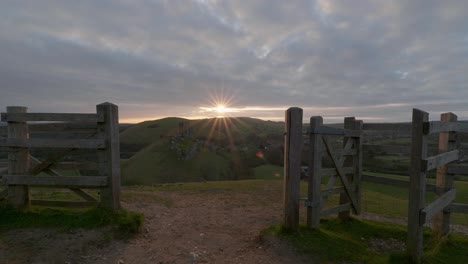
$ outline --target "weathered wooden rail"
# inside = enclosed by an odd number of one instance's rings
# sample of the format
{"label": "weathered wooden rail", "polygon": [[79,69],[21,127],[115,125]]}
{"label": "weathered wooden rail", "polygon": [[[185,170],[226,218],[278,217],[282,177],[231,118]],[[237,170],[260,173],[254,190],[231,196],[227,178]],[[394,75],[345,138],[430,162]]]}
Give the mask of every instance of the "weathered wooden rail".
{"label": "weathered wooden rail", "polygon": [[[24,208],[30,205],[71,206],[81,206],[98,205],[113,209],[120,209],[120,164],[119,139],[118,106],[108,103],[104,103],[96,106],[97,112],[93,114],[69,113],[28,113],[26,107],[7,107],[7,112],[1,114],[1,120],[9,125],[0,128],[0,135],[7,131],[6,136],[0,136],[0,152],[8,153],[8,162],[0,162],[0,171],[1,179],[6,188],[0,194],[0,199],[6,199],[13,207]],[[33,187],[50,188],[66,188],[80,197],[84,201],[58,201],[30,200],[30,194],[29,189]],[[96,160],[92,162],[60,162],[64,157],[81,149],[87,149],[95,152]],[[63,176],[56,170],[72,170],[74,169],[96,171],[99,176]],[[39,149],[48,154],[43,158],[39,159],[31,155],[32,149]],[[93,196],[80,189],[98,189],[100,194],[100,202]],[[46,123],[27,124],[27,122],[50,122]]]}
{"label": "weathered wooden rail", "polygon": [[[468,164],[462,164],[468,160],[467,152],[468,144],[461,142],[461,138],[468,139],[468,121],[457,121],[457,117],[451,113],[441,114],[441,121],[429,121],[427,113],[416,109],[413,110],[413,119],[411,123],[371,123],[365,124],[346,117],[343,128],[323,126],[322,117],[313,117],[307,134],[309,140],[301,136],[302,126],[302,108],[290,108],[286,113],[285,154],[285,199],[284,223],[285,227],[295,229],[299,222],[299,178],[303,143],[308,144],[310,152],[308,174],[308,198],[302,199],[307,209],[307,226],[314,228],[319,228],[320,217],[338,213],[340,218],[346,219],[351,209],[354,213],[360,213],[360,201],[361,181],[389,185],[409,189],[408,210],[408,236],[407,251],[415,262],[420,261],[422,250],[422,226],[432,221],[432,230],[441,235],[448,235],[451,213],[468,213],[468,204],[453,203],[457,195],[453,185],[455,175],[468,175]],[[395,155],[410,158],[411,162],[408,167],[408,180],[377,177],[362,171],[362,157],[367,151],[381,155]],[[392,138],[408,138],[408,145],[385,145],[364,143],[367,139],[376,136],[382,136]],[[324,136],[343,136],[343,150],[333,151]],[[323,208],[323,202],[330,194],[340,194],[340,206],[332,208]],[[335,168],[322,168],[324,152],[329,155]],[[426,180],[427,172],[436,169],[436,184],[429,184]],[[435,193],[437,198],[434,202],[425,205],[425,194],[429,191]],[[428,147],[430,134],[439,136],[432,141],[437,140],[437,147]],[[333,186],[338,176],[342,180],[343,186]],[[327,184],[322,184],[323,176],[331,176]],[[352,137],[355,141],[352,145],[348,139]],[[353,157],[345,162],[346,156]]]}

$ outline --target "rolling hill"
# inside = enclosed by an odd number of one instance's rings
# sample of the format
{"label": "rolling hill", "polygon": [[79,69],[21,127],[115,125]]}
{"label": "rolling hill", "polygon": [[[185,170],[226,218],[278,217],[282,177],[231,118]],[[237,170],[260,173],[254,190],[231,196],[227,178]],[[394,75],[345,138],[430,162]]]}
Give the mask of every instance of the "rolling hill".
{"label": "rolling hill", "polygon": [[121,132],[122,172],[122,182],[127,185],[216,180],[228,180],[258,178],[264,178],[270,176],[262,174],[269,173],[273,170],[253,170],[261,165],[278,166],[282,163],[282,149],[284,124],[279,122],[265,121],[252,118],[219,118],[196,120],[170,117],[158,120],[143,122],[132,126]]}

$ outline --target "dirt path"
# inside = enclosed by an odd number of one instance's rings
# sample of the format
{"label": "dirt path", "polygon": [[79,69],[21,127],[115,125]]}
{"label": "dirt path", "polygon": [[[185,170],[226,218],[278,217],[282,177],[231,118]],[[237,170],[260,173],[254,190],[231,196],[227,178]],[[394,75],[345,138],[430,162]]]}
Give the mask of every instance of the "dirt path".
{"label": "dirt path", "polygon": [[[131,263],[265,263],[312,263],[317,262],[310,258],[306,259],[274,236],[260,236],[260,232],[267,227],[281,222],[281,185],[265,185],[253,190],[210,189],[186,191],[143,191],[127,190],[123,192],[122,203],[126,209],[143,213],[145,217],[144,230],[129,240],[113,240],[107,230],[76,230],[69,233],[53,229],[31,229],[13,230],[0,235],[0,263],[12,264],[23,263],[85,263],[112,263],[116,264]],[[365,212],[360,218],[405,224],[404,219],[389,218]],[[464,226],[452,226],[452,231],[468,234],[468,228]]]}
{"label": "dirt path", "polygon": [[277,197],[282,197],[279,193],[273,194],[274,201],[264,195],[249,194],[220,189],[213,189],[203,191],[161,192],[127,192],[124,196],[123,206],[129,210],[141,212],[145,215],[144,230],[133,238],[126,241],[106,241],[105,236],[95,231],[80,231],[70,234],[57,233],[52,230],[25,230],[6,233],[0,244],[0,258],[7,261],[3,263],[311,263],[302,258],[289,247],[273,237],[259,237],[260,231],[269,226],[280,222],[281,204]]}

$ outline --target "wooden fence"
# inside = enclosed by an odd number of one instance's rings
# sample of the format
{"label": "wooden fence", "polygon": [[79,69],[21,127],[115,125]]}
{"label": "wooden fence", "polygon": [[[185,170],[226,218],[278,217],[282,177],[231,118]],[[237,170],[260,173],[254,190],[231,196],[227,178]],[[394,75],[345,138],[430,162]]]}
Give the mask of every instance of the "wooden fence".
{"label": "wooden fence", "polygon": [[[449,232],[450,216],[452,212],[463,213],[468,213],[468,205],[455,203],[456,191],[453,187],[454,175],[468,175],[468,164],[462,164],[468,160],[464,153],[468,148],[468,144],[462,142],[460,138],[467,138],[468,122],[464,121],[457,121],[457,117],[451,113],[445,113],[441,115],[441,120],[429,122],[428,114],[414,108],[412,123],[360,123],[351,118],[345,119],[344,129],[328,128],[322,124],[322,120],[319,116],[311,118],[309,145],[310,152],[309,163],[309,181],[308,198],[304,199],[308,214],[307,225],[314,228],[319,227],[320,216],[324,216],[327,212],[336,213],[345,207],[344,202],[350,198],[349,193],[355,192],[355,202],[348,203],[345,209],[352,208],[355,213],[359,213],[360,201],[361,180],[369,182],[400,187],[409,189],[408,208],[408,234],[407,251],[415,262],[420,261],[422,250],[422,229],[423,225],[432,221],[432,230],[441,235],[445,235]],[[290,108],[286,113],[285,154],[285,162],[284,225],[288,228],[297,228],[299,221],[299,169],[303,144],[302,131],[302,108]],[[362,157],[370,152],[385,155],[396,155],[409,158],[411,162],[408,166],[409,181],[374,176],[370,173],[362,172]],[[323,150],[319,148],[326,132],[344,135],[344,147],[341,155],[349,154],[354,158],[347,164],[353,164],[353,167],[339,166],[327,169],[321,168]],[[347,179],[351,175],[356,180],[351,183],[351,188],[347,188],[345,180],[342,187],[330,188],[334,185],[329,181],[325,187],[321,187],[321,176],[326,173],[333,175],[330,179],[336,178]],[[341,193],[340,204],[337,208],[325,209],[322,202],[328,193]],[[368,139],[377,136],[383,138],[408,138],[407,144],[388,144],[372,143]],[[427,191],[434,192],[439,199],[428,205],[425,204],[425,195]],[[351,151],[346,147],[347,141],[345,136],[354,136],[358,147]],[[429,184],[426,180],[427,172],[437,169],[436,184]],[[342,165],[341,159],[337,162],[336,156],[330,155],[334,164]],[[345,219],[349,214],[349,210],[339,216]],[[429,147],[428,142],[431,134],[433,143]],[[341,177],[348,172],[347,177]],[[334,152],[327,149],[329,154]],[[321,134],[316,132],[322,130]]]}
{"label": "wooden fence", "polygon": [[[284,205],[284,224],[286,228],[296,229],[299,224],[299,204],[302,199],[307,209],[307,226],[314,228],[318,228],[320,224],[320,217],[338,214],[340,218],[345,219],[349,218],[351,209],[355,214],[360,214],[361,186],[361,174],[362,148],[361,144],[362,128],[362,121],[356,121],[354,117],[344,118],[344,129],[324,126],[322,117],[311,117],[310,122],[310,128],[307,133],[309,140],[308,197],[301,199],[299,185],[300,181],[301,159],[303,140],[302,117],[302,108],[290,108],[286,113],[285,150]],[[324,208],[324,204],[329,196],[335,194],[340,194],[339,206],[332,208]],[[337,150],[333,148],[330,137],[343,137],[343,145],[341,149]],[[326,168],[322,167],[322,158],[326,153],[332,162],[332,167]],[[325,189],[320,188],[323,177],[330,177]],[[341,180],[342,186],[334,186],[337,179]]]}
{"label": "wooden fence", "polygon": [[[413,260],[419,262],[421,257],[423,246],[423,225],[432,220],[432,230],[440,235],[447,235],[449,231],[450,217],[452,211],[459,211],[468,213],[468,205],[453,203],[456,196],[456,189],[453,188],[454,172],[463,173],[468,174],[467,171],[459,170],[459,166],[451,167],[450,172],[448,164],[463,160],[463,156],[461,152],[458,148],[460,143],[457,138],[457,131],[461,131],[456,115],[449,113],[442,114],[440,122],[428,122],[429,114],[418,109],[413,109],[412,132],[411,163],[408,220],[408,236],[407,249]],[[425,199],[426,177],[427,171],[437,169],[435,192],[438,199],[428,205],[425,204]],[[428,135],[438,133],[439,137],[438,148],[439,154],[434,156],[428,157],[427,151],[428,139]]]}
{"label": "wooden fence", "polygon": [[[0,138],[0,151],[8,152],[8,159],[5,164],[7,168],[0,169],[1,179],[6,187],[0,194],[0,199],[5,199],[16,208],[24,208],[30,205],[65,206],[80,206],[98,205],[113,209],[120,209],[120,164],[119,141],[118,107],[110,103],[103,103],[96,106],[97,112],[93,114],[59,113],[28,113],[26,107],[7,107],[7,112],[1,114],[1,120],[8,123],[4,130],[8,134]],[[62,201],[30,200],[30,187],[53,188],[67,188],[84,200],[82,201]],[[84,162],[61,162],[66,156],[84,149],[93,151]],[[64,176],[58,171],[70,169],[92,171],[97,171],[99,176]],[[98,189],[100,194],[100,201],[88,193],[81,189]],[[32,152],[39,149],[42,157],[33,157]],[[89,162],[89,157],[94,158],[94,162]]]}

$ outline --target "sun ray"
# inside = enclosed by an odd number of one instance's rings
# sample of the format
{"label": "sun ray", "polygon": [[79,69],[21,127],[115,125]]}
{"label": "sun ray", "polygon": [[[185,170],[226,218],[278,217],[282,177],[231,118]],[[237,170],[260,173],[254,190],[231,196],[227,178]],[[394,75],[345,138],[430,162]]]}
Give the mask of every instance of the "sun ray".
{"label": "sun ray", "polygon": [[[226,134],[230,147],[232,155],[232,161],[236,164],[240,164],[241,162],[239,151],[235,143],[230,130],[228,122],[231,122],[230,119],[226,118],[222,118],[223,122],[225,128]],[[232,127],[232,122],[231,125]]]}
{"label": "sun ray", "polygon": [[229,144],[232,150],[237,150],[237,147],[232,136],[230,127],[232,127],[232,124],[228,118],[223,118],[223,124],[225,128],[227,138],[229,142]]}
{"label": "sun ray", "polygon": [[194,131],[196,131],[195,134],[197,138],[203,137],[207,137],[205,139],[204,147],[206,147],[206,141],[208,141],[209,140],[207,135],[210,132],[206,133],[209,127],[210,131],[211,131],[212,126],[210,126],[212,122],[213,124],[214,122],[215,121],[211,119],[207,119],[205,120],[197,120],[197,122],[194,126]]}
{"label": "sun ray", "polygon": [[[253,130],[252,126],[243,120],[242,119],[242,118],[237,117],[233,117],[233,120],[237,122],[240,126],[248,130],[249,131]],[[237,126],[236,127],[237,129]]]}
{"label": "sun ray", "polygon": [[216,118],[214,119],[212,119],[209,121],[213,120],[213,125],[212,125],[205,144],[206,147],[209,147],[209,145],[211,142],[212,138],[217,126],[218,126],[218,119]]}
{"label": "sun ray", "polygon": [[[240,129],[238,124],[241,124],[242,120],[238,117],[229,117],[229,121],[231,125],[233,133],[237,133],[235,134],[240,135],[242,134],[241,129]],[[246,127],[248,126],[243,126]],[[250,132],[250,129],[249,130]]]}

